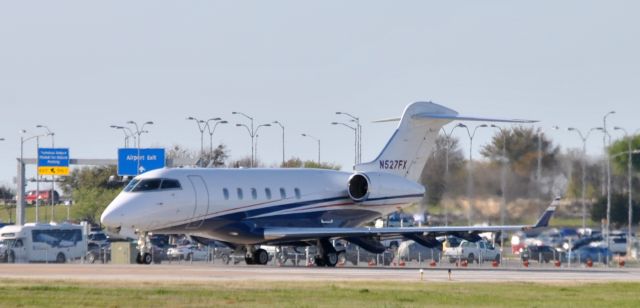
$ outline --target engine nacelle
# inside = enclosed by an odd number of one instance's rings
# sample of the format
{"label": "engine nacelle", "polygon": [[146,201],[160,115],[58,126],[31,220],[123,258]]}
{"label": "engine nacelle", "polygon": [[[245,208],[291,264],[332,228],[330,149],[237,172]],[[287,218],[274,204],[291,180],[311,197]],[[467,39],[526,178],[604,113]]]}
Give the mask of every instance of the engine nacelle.
{"label": "engine nacelle", "polygon": [[350,176],[348,182],[348,195],[353,201],[360,202],[382,198],[404,196],[416,196],[424,194],[425,188],[419,184],[403,177],[387,173],[379,172],[372,172],[368,173],[356,173]]}

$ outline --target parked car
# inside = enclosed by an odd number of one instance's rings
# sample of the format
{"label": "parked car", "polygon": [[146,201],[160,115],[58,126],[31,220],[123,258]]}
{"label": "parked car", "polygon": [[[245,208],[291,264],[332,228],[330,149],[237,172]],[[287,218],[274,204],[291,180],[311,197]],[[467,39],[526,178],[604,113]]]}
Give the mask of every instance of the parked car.
{"label": "parked car", "polygon": [[108,238],[106,234],[104,232],[100,231],[93,231],[88,234],[87,238],[88,244],[88,249],[91,250],[95,249],[96,247],[99,248],[103,247],[109,244]]}
{"label": "parked car", "polygon": [[491,243],[485,240],[481,240],[476,242],[471,242],[464,239],[458,247],[448,248],[444,250],[444,257],[447,257],[451,263],[455,262],[462,259],[466,259],[470,263],[474,261],[478,263],[491,260],[492,261],[500,261],[500,251],[494,247]]}
{"label": "parked car", "polygon": [[202,260],[208,260],[209,254],[208,249],[204,249],[197,246],[199,245],[190,244],[185,246],[172,247],[167,250],[167,255],[170,259],[185,260],[193,261]]}
{"label": "parked car", "polygon": [[105,245],[101,246],[93,246],[93,249],[89,249],[85,257],[86,262],[93,264],[94,263],[108,263],[111,259],[111,251],[110,242]]}
{"label": "parked car", "polygon": [[[208,244],[208,247],[212,254],[214,260],[221,260],[224,264],[228,264],[234,255],[235,251],[231,248],[217,241],[213,241]],[[239,261],[244,261],[244,256],[235,256],[236,263],[241,262]]]}
{"label": "parked car", "polygon": [[605,247],[588,246],[584,246],[580,248],[572,251],[567,252],[563,257],[562,261],[567,263],[570,259],[572,262],[576,262],[585,263],[589,260],[595,263],[608,263],[612,258],[612,253]]}
{"label": "parked car", "polygon": [[538,246],[536,245],[531,245],[526,247],[520,252],[521,260],[524,261],[535,260],[535,261],[548,263],[553,260],[560,260],[560,253],[553,248],[549,246],[543,245]]}
{"label": "parked car", "polygon": [[424,246],[417,243],[412,240],[408,240],[401,243],[398,249],[398,256],[401,260],[408,261],[414,261],[421,262],[427,260],[435,260],[436,262],[440,260],[441,252],[438,248],[429,248]]}
{"label": "parked car", "polygon": [[40,200],[40,204],[51,204],[51,196],[53,195],[53,200],[54,204],[59,203],[60,197],[57,191],[53,190],[53,194],[51,190],[40,190],[39,192],[35,190],[31,190],[26,193],[25,198],[25,203],[31,205],[36,205],[36,200]]}

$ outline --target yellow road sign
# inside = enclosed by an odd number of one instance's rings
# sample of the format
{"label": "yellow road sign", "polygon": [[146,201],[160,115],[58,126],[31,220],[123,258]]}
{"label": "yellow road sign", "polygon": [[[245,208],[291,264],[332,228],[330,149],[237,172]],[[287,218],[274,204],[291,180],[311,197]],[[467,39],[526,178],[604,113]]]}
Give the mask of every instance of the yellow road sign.
{"label": "yellow road sign", "polygon": [[38,167],[38,174],[41,175],[50,175],[65,176],[69,175],[69,167],[49,167],[43,166],[45,167]]}

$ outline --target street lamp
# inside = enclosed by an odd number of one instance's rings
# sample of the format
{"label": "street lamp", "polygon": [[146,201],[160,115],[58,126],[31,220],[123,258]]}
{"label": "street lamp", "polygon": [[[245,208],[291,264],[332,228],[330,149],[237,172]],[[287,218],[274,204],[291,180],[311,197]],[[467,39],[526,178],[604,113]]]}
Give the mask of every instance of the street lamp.
{"label": "street lamp", "polygon": [[361,161],[361,154],[362,144],[361,140],[362,134],[362,127],[360,124],[359,118],[348,113],[339,111],[335,113],[338,115],[345,115],[351,118],[354,123],[355,121],[356,127],[356,158],[356,164],[360,163]]}
{"label": "street lamp", "polygon": [[[19,224],[21,224],[24,216],[24,184],[25,174],[23,158],[24,149],[24,143],[32,139],[36,139],[36,151],[39,147],[39,138],[46,136],[46,134],[36,135],[25,138],[24,135],[28,132],[25,130],[21,130],[21,137],[20,160],[20,167],[21,171],[19,183],[18,192],[20,199],[19,209],[20,213]],[[39,177],[40,176],[36,175],[36,180],[37,190],[36,195],[35,222],[38,223],[39,221]]]}
{"label": "street lamp", "polygon": [[141,173],[140,166],[140,152],[141,136],[143,133],[147,133],[149,132],[143,129],[147,125],[152,125],[155,123],[151,121],[144,122],[140,128],[137,123],[134,121],[129,121],[125,124],[130,124],[135,126],[136,129],[135,134],[137,137],[137,159],[136,157],[137,164],[137,168],[136,173],[139,174]]}
{"label": "street lamp", "polygon": [[[445,189],[448,188],[449,178],[450,178],[449,171],[449,154],[451,146],[451,137],[455,129],[459,127],[465,127],[464,124],[459,123],[450,130],[448,135],[446,131],[443,126],[441,129],[444,134],[446,142],[445,155]],[[443,204],[443,208],[445,216],[445,226],[448,226],[448,222],[449,216],[448,209],[445,202]]]}
{"label": "street lamp", "polygon": [[285,165],[285,128],[282,123],[278,121],[275,121],[271,123],[273,124],[277,124],[281,127],[282,131],[282,167],[286,166]]}
{"label": "street lamp", "polygon": [[237,114],[245,117],[250,120],[250,127],[244,124],[236,124],[237,127],[244,126],[248,130],[251,140],[251,162],[250,164],[252,168],[254,165],[254,155],[255,157],[254,148],[254,140],[255,136],[254,127],[254,121],[253,117],[251,117],[241,112],[239,112],[233,111],[232,114]]}
{"label": "street lamp", "polygon": [[[220,124],[226,124],[229,122],[225,120],[221,120],[220,118],[211,118],[213,119],[209,119],[206,123],[206,127],[210,137],[210,150],[209,152],[210,160],[213,160],[213,135],[217,126]],[[210,125],[210,121],[215,121],[213,127]]]}
{"label": "street lamp", "polygon": [[[498,130],[502,136],[502,155],[501,182],[502,200],[500,210],[500,217],[501,225],[505,225],[506,213],[506,181],[507,165],[509,161],[506,152],[506,139],[508,135],[508,131],[501,127],[494,124],[490,126]],[[501,233],[501,247],[502,245],[502,241],[504,237],[504,233]]]}
{"label": "street lamp", "polygon": [[472,213],[474,205],[474,193],[473,170],[473,158],[472,154],[473,144],[473,139],[476,133],[478,128],[484,128],[489,126],[486,124],[482,124],[475,126],[472,134],[470,131],[468,126],[464,124],[460,123],[459,126],[465,128],[467,132],[470,141],[469,152],[469,165],[468,167],[469,171],[468,173],[467,188],[469,195],[469,209],[467,215],[468,224],[471,225],[471,221]]}
{"label": "street lamp", "polygon": [[301,136],[310,138],[317,141],[318,147],[318,167],[320,167],[321,161],[320,157],[321,149],[321,144],[320,139],[317,138],[307,134],[303,133],[302,132]]}
{"label": "street lamp", "polygon": [[630,255],[631,251],[632,227],[632,166],[633,168],[632,161],[632,156],[636,151],[632,150],[632,137],[628,135],[627,131],[624,128],[615,126],[613,130],[620,130],[624,132],[625,138],[628,142],[628,164],[627,162],[628,171],[627,169],[628,175],[628,223],[627,246],[627,255]]}
{"label": "street lamp", "polygon": [[354,127],[344,123],[340,122],[331,122],[332,125],[341,125],[346,127],[354,131],[355,138],[354,145],[354,153],[355,151],[354,158],[354,164],[353,168],[355,169],[355,167],[358,163],[358,135],[359,129],[358,131],[358,126]]}
{"label": "street lamp", "polygon": [[257,160],[258,147],[258,136],[259,138],[258,132],[261,127],[269,127],[272,125],[268,123],[265,124],[263,124],[256,126],[254,133],[255,137],[255,145],[254,150],[255,152],[254,159]]}
{"label": "street lamp", "polygon": [[[110,125],[110,127],[115,129],[122,130],[123,133],[125,137],[124,138],[124,148],[128,148],[129,146],[129,138],[131,137],[135,138],[135,136],[131,133],[126,132],[131,130],[127,128],[127,127],[115,125]],[[135,144],[135,139],[134,142]]]}
{"label": "street lamp", "polygon": [[604,130],[600,127],[596,127],[592,128],[588,131],[586,135],[583,135],[579,129],[573,127],[569,127],[567,131],[575,131],[579,136],[583,143],[581,165],[582,173],[581,186],[582,224],[583,231],[586,227],[586,203],[585,199],[586,187],[586,143],[588,138],[592,131],[597,130]]}
{"label": "street lamp", "polygon": [[[610,234],[610,222],[611,200],[611,173],[610,160],[611,158],[608,151],[609,145],[610,147],[611,137],[608,132],[606,123],[607,117],[615,113],[615,111],[610,111],[603,116],[603,144],[604,152],[606,160],[605,162],[606,166],[607,182],[606,186],[607,200],[606,226],[606,235],[607,247],[609,250],[610,246],[609,240]],[[607,143],[607,137],[609,138]]]}
{"label": "street lamp", "polygon": [[[55,180],[55,175],[52,175],[51,180],[52,178],[52,184],[50,194],[51,217],[51,221],[55,221],[54,214],[54,208]],[[51,136],[51,147],[55,149],[55,133],[50,130],[48,126],[44,125],[37,125],[36,128],[42,128],[46,129],[48,137],[49,136]]]}

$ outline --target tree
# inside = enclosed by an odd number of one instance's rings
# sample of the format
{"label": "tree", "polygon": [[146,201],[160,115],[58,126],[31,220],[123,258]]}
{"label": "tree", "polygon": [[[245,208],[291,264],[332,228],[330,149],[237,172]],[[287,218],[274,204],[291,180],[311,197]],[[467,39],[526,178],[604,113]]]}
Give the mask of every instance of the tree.
{"label": "tree", "polygon": [[[620,140],[615,141],[608,150],[611,157],[612,165],[614,172],[618,174],[622,174],[626,175],[628,168],[628,157],[629,139],[625,138]],[[636,172],[640,171],[640,153],[632,153],[632,166],[634,171]],[[640,135],[631,137],[631,146],[632,152],[635,150],[640,150]]]}
{"label": "tree", "polygon": [[[537,171],[538,151],[538,134],[533,128],[520,126],[514,128],[501,130],[496,133],[489,144],[483,146],[480,153],[494,164],[500,164],[503,158],[503,144],[505,151],[505,155],[509,163],[511,173],[509,183],[507,188],[512,195],[525,195],[533,193],[533,196],[538,196],[538,192],[543,188],[535,177]],[[540,133],[541,165],[541,173],[546,173],[557,174],[556,169],[558,165],[557,157],[560,151],[559,147],[554,147],[551,140],[546,137],[544,133]],[[553,185],[552,181],[547,181],[549,186]]]}
{"label": "tree", "polygon": [[212,153],[206,152],[201,158],[203,166],[214,168],[221,167],[225,165],[227,160],[229,156],[228,154],[228,150],[224,144],[219,144],[213,151]]}
{"label": "tree", "polygon": [[[510,129],[500,130],[493,136],[490,143],[482,147],[480,154],[494,162],[499,162],[501,157],[503,157],[503,145],[506,141],[505,147],[506,157],[510,163],[511,168],[517,175],[529,177],[536,171],[538,154],[538,135],[533,128],[520,126]],[[557,163],[556,157],[560,151],[559,147],[554,147],[551,140],[547,138],[544,133],[540,133],[542,159],[541,163],[543,169],[549,169],[555,167]]]}
{"label": "tree", "polygon": [[108,204],[113,200],[120,190],[120,185],[109,181],[110,177],[117,173],[115,166],[99,166],[97,167],[87,167],[73,170],[69,176],[64,178],[62,187],[66,194],[71,193],[74,203],[71,213],[73,219],[78,220],[84,220],[94,224],[98,224],[100,216]]}
{"label": "tree", "polygon": [[[611,194],[611,223],[617,227],[628,224],[628,199],[626,194]],[[593,206],[591,212],[591,219],[596,222],[606,218],[607,197],[601,197]],[[638,223],[640,219],[640,207],[636,201],[632,202],[633,212],[632,223]]]}
{"label": "tree", "polygon": [[12,214],[14,210],[16,205],[14,201],[15,194],[15,190],[9,187],[2,185],[4,186],[0,186],[0,201],[3,205],[4,207],[7,212],[9,218],[9,222],[13,221],[12,220]]}
{"label": "tree", "polygon": [[[428,204],[439,204],[446,191],[450,193],[450,188],[454,173],[457,174],[464,164],[464,157],[462,151],[459,146],[459,139],[451,136],[449,147],[447,148],[447,139],[443,136],[439,136],[436,140],[436,147],[434,151],[427,161],[420,178],[420,182],[427,187],[426,195]],[[446,157],[447,151],[449,156],[449,179],[446,179],[445,173],[446,169]]]}

